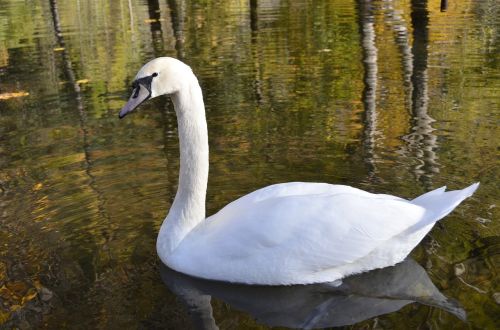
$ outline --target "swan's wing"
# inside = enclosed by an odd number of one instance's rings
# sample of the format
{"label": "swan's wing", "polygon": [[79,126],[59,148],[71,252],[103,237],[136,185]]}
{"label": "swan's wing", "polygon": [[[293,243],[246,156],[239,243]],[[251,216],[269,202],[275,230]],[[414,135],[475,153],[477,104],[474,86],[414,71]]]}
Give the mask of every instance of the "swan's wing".
{"label": "swan's wing", "polygon": [[[340,194],[345,193],[362,196],[372,197],[376,195],[350,186],[342,185],[337,185],[325,183],[303,182],[288,182],[284,183],[274,184],[260,189],[241,197],[227,205],[224,209],[226,209],[234,206],[238,208],[242,204],[259,202],[268,199],[279,197],[306,195],[331,194]],[[383,196],[385,198],[405,201],[404,199],[395,196],[379,194],[375,196]]]}
{"label": "swan's wing", "polygon": [[228,281],[266,284],[283,284],[297,282],[300,277],[322,272],[347,264],[352,263],[368,254],[380,245],[420,221],[425,211],[422,207],[392,196],[375,195],[345,186],[337,186],[326,192],[322,191],[318,194],[272,194],[267,191],[267,198],[250,194],[226,207],[199,226],[185,238],[171,256],[169,264],[172,268],[197,276]]}
{"label": "swan's wing", "polygon": [[265,201],[273,202],[277,198],[304,196],[330,195],[347,194],[372,198],[381,198],[398,200],[407,202],[406,200],[396,196],[379,194],[374,194],[352,187],[344,185],[337,185],[324,183],[302,182],[288,182],[284,183],[275,184],[259,189],[241,197],[228,204],[216,214],[208,219],[223,217],[230,218],[240,216],[241,213],[248,208],[252,208],[259,203]]}

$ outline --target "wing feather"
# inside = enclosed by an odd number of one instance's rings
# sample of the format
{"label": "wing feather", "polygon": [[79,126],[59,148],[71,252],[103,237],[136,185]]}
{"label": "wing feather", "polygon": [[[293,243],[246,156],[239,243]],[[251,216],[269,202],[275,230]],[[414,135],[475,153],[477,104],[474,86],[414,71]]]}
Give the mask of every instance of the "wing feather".
{"label": "wing feather", "polygon": [[292,183],[287,187],[283,184],[265,188],[243,197],[230,204],[195,228],[176,250],[170,266],[193,275],[215,279],[261,283],[267,278],[274,279],[280,278],[284,284],[289,276],[298,276],[326,270],[352,263],[365,256],[385,242],[421,220],[425,210],[421,207],[402,199],[391,196],[371,194],[354,188],[343,186],[321,185],[315,190],[311,183],[301,189],[299,183]]}

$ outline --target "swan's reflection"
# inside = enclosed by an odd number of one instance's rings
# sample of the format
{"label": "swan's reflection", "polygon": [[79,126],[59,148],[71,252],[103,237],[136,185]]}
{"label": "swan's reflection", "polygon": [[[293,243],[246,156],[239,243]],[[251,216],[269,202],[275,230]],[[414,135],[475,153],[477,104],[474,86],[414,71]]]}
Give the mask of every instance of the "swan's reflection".
{"label": "swan's reflection", "polygon": [[416,302],[446,310],[464,321],[465,312],[458,303],[447,298],[436,288],[423,268],[411,258],[397,265],[345,278],[341,285],[327,284],[285,286],[255,286],[241,285],[198,279],[176,272],[164,266],[161,269],[161,275],[164,282],[182,301],[188,308],[196,328],[209,329],[217,329],[210,303],[211,295],[224,301],[236,309],[249,313],[260,323],[270,326],[281,326],[293,328],[318,328],[351,325],[376,316],[396,311],[408,304]]}

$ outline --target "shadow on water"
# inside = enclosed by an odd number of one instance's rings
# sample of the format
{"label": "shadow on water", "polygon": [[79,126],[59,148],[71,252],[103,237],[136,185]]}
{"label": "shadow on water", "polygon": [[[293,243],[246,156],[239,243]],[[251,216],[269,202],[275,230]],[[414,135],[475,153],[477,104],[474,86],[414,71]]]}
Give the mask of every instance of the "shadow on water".
{"label": "shadow on water", "polygon": [[309,329],[351,325],[376,316],[394,312],[409,304],[416,302],[441,309],[453,314],[461,320],[466,320],[466,313],[458,303],[445,297],[432,282],[424,269],[411,258],[397,265],[345,278],[340,285],[328,283],[309,285],[281,286],[270,287],[241,285],[198,279],[174,271],[163,265],[160,270],[162,279],[172,292],[176,294],[188,310],[195,328],[206,329],[218,329],[211,306],[211,298],[220,299],[234,308],[250,314],[260,323],[269,326],[279,326]]}

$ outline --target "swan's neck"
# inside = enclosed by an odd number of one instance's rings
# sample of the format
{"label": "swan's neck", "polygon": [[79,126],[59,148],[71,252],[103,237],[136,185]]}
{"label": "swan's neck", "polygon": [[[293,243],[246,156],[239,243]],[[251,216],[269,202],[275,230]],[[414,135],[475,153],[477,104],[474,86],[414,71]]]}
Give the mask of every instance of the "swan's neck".
{"label": "swan's neck", "polygon": [[201,89],[194,75],[181,90],[172,96],[178,122],[180,153],[179,183],[177,192],[173,203],[168,214],[161,227],[157,243],[157,251],[165,264],[167,258],[192,229],[205,219],[205,203],[208,175],[209,162],[208,137],[205,111]]}

